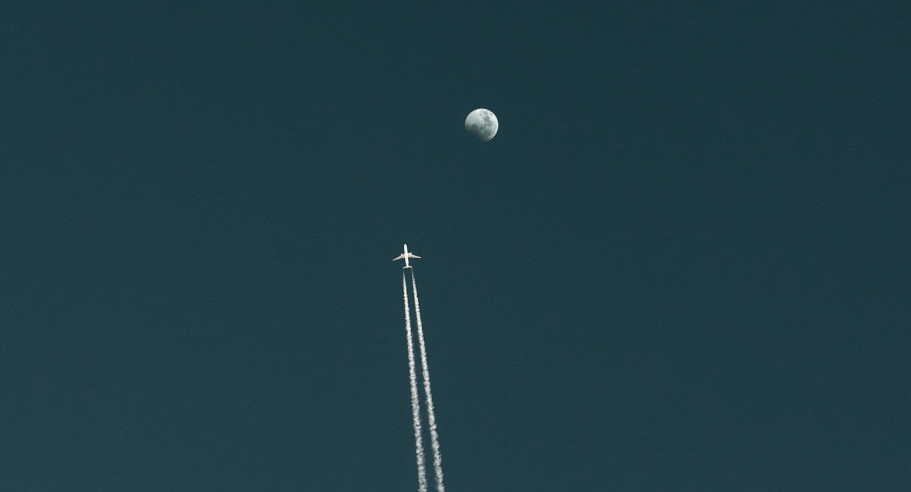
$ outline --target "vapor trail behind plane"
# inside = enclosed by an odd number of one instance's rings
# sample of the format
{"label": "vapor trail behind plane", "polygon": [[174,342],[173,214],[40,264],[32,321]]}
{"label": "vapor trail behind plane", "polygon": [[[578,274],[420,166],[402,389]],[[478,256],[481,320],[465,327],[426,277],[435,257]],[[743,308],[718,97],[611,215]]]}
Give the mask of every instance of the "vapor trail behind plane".
{"label": "vapor trail behind plane", "polygon": [[403,269],[403,292],[405,316],[407,349],[408,353],[409,373],[412,412],[415,441],[415,448],[418,476],[419,492],[427,492],[427,487],[426,470],[424,452],[422,442],[422,431],[420,418],[419,399],[416,380],[415,361],[413,346],[412,330],[410,316],[410,311],[405,274]]}
{"label": "vapor trail behind plane", "polygon": [[418,337],[422,367],[423,383],[426,400],[430,436],[433,455],[434,467],[437,489],[438,492],[445,492],[443,480],[443,474],[441,462],[441,454],[436,426],[434,409],[431,390],[429,371],[421,320],[417,289],[413,269],[412,272],[412,287],[414,298],[415,311]]}

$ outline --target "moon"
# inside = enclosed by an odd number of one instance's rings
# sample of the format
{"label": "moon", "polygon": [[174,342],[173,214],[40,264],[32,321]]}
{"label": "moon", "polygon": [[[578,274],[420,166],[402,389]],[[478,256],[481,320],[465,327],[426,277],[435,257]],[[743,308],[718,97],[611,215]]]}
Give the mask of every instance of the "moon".
{"label": "moon", "polygon": [[498,128],[498,121],[494,113],[484,108],[478,108],[467,115],[465,122],[465,129],[485,143],[490,140],[496,135]]}

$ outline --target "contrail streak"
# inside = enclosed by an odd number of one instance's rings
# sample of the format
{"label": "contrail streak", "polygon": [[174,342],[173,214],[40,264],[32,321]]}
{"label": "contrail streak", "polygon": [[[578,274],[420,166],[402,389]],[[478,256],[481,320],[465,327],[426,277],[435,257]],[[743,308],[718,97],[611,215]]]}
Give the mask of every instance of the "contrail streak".
{"label": "contrail streak", "polygon": [[416,378],[415,363],[410,315],[410,310],[404,269],[403,272],[403,291],[406,331],[406,337],[408,348],[409,374],[414,433],[415,439],[415,447],[418,476],[419,492],[427,492],[427,485],[425,461],[422,439],[422,431],[420,417],[419,399]]}
{"label": "contrail streak", "polygon": [[412,287],[414,298],[416,321],[422,368],[424,390],[426,399],[429,428],[432,449],[437,490],[439,492],[445,492],[443,480],[443,474],[441,462],[441,455],[436,426],[433,402],[432,397],[429,371],[423,334],[417,289],[413,269],[412,272]]}

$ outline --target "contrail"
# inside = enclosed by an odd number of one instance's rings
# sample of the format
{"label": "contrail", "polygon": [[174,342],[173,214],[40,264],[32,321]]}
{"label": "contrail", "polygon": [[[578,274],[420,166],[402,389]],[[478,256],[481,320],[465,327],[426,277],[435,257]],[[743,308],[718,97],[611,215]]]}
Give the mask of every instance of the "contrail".
{"label": "contrail", "polygon": [[419,400],[416,378],[415,365],[409,303],[404,268],[403,270],[403,292],[406,328],[406,337],[408,348],[409,374],[414,434],[419,488],[419,492],[427,492],[427,484],[424,453],[422,441],[422,433],[420,417]]}
{"label": "contrail", "polygon": [[423,334],[417,290],[413,269],[412,271],[412,287],[414,299],[417,329],[421,360],[422,366],[424,390],[426,399],[429,428],[432,449],[437,490],[439,492],[444,492],[443,474],[441,462],[441,454],[436,427],[434,409],[431,390],[429,371]]}

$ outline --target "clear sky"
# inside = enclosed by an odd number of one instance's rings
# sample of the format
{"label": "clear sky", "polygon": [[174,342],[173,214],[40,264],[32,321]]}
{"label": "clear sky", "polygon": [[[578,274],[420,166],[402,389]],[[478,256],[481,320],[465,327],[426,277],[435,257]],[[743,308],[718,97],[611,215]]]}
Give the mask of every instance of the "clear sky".
{"label": "clear sky", "polygon": [[[831,2],[496,2],[397,6],[394,2],[11,2],[0,3],[0,490],[306,490],[417,490],[414,456],[398,255],[404,242],[423,259],[415,261],[447,487],[450,491],[911,490],[911,334],[911,129],[908,97],[911,7],[907,1]],[[464,117],[479,106],[497,113],[498,136],[484,144],[463,131]]]}

